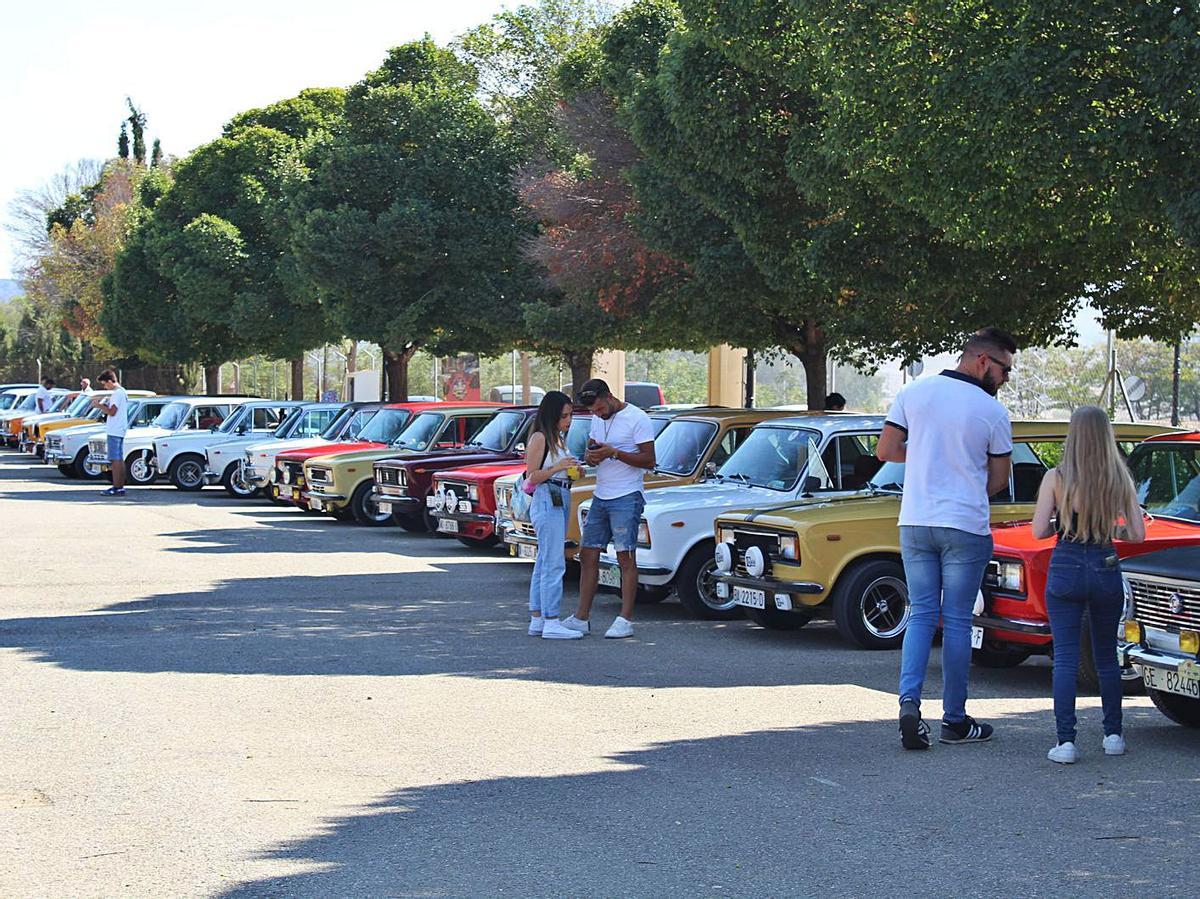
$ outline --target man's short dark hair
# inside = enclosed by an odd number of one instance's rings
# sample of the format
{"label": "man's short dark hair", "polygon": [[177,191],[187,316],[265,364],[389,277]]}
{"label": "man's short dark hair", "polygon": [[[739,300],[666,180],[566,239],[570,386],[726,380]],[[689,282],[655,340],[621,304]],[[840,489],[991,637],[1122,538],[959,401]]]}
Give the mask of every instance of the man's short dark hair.
{"label": "man's short dark hair", "polygon": [[611,396],[611,392],[609,387],[605,381],[597,378],[593,378],[584,383],[577,393],[577,399],[579,403],[586,406],[590,406],[599,399]]}
{"label": "man's short dark hair", "polygon": [[1015,339],[1008,333],[998,328],[988,327],[977,331],[964,343],[963,354],[981,355],[989,352],[1006,352],[1014,355],[1018,349]]}
{"label": "man's short dark hair", "polygon": [[42,382],[44,386],[49,387],[53,387],[56,383],[54,379],[50,377],[45,377]]}
{"label": "man's short dark hair", "polygon": [[117,382],[117,378],[115,372],[110,369],[102,372],[98,377],[98,381],[102,383],[107,382]]}
{"label": "man's short dark hair", "polygon": [[846,400],[844,396],[836,392],[832,392],[825,397],[824,408],[828,411],[834,407],[844,408],[846,404]]}

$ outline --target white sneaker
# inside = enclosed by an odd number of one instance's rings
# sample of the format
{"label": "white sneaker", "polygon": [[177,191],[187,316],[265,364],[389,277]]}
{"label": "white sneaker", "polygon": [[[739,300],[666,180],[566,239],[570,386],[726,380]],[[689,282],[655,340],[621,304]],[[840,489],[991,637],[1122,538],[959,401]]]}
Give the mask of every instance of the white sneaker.
{"label": "white sneaker", "polygon": [[565,640],[580,639],[584,636],[583,632],[565,626],[562,622],[557,619],[545,619],[541,635],[543,639],[552,639]]}
{"label": "white sneaker", "polygon": [[1050,761],[1062,764],[1073,764],[1078,760],[1079,754],[1073,742],[1065,742],[1055,746],[1047,753],[1047,757]]}
{"label": "white sneaker", "polygon": [[586,634],[590,633],[590,621],[577,619],[574,615],[570,615],[566,619],[562,619],[560,623],[565,627],[578,632],[582,634]]}
{"label": "white sneaker", "polygon": [[618,616],[605,634],[606,638],[614,639],[632,637],[634,632],[632,623],[623,617]]}
{"label": "white sneaker", "polygon": [[1126,744],[1122,734],[1111,734],[1104,737],[1102,745],[1105,755],[1116,756],[1125,754],[1126,750]]}
{"label": "white sneaker", "polygon": [[543,635],[544,620],[541,616],[535,617],[531,616],[528,629],[528,634],[535,637]]}

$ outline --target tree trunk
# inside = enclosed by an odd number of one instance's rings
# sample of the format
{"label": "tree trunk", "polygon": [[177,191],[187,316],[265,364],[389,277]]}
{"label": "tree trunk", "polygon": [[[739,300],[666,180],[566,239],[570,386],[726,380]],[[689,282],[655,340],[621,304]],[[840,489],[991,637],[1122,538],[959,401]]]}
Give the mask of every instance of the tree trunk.
{"label": "tree trunk", "polygon": [[219,395],[221,391],[220,376],[220,365],[206,365],[204,369],[205,385],[205,391],[206,395],[213,396]]}
{"label": "tree trunk", "polygon": [[304,400],[304,356],[303,355],[290,361],[291,371],[291,380],[290,397],[294,400]]}
{"label": "tree trunk", "polygon": [[387,386],[387,401],[394,403],[407,401],[409,376],[408,368],[410,360],[416,351],[416,347],[411,347],[399,352],[383,349],[384,366],[386,374]]}
{"label": "tree trunk", "polygon": [[798,328],[777,320],[774,326],[781,345],[795,355],[803,364],[806,377],[806,401],[808,410],[824,411],[827,392],[827,369],[828,341],[820,326],[813,320],[806,321]]}
{"label": "tree trunk", "polygon": [[354,378],[357,368],[357,340],[349,341],[346,357],[346,366],[347,372],[346,376],[345,395],[344,399],[351,401],[354,399]]}
{"label": "tree trunk", "polygon": [[576,352],[563,352],[563,358],[571,373],[571,391],[572,397],[576,394],[585,382],[591,378],[595,350],[587,350]]}

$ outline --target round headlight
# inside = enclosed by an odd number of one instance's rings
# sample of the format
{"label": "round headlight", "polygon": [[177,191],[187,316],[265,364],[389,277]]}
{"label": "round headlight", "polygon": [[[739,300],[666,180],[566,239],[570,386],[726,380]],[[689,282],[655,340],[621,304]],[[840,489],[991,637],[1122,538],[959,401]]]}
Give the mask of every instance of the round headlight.
{"label": "round headlight", "polygon": [[746,570],[749,575],[756,578],[760,577],[764,574],[766,566],[765,558],[760,547],[755,546],[751,546],[746,552],[744,557]]}
{"label": "round headlight", "polygon": [[715,563],[717,570],[723,573],[727,573],[731,571],[733,567],[733,556],[730,545],[726,542],[716,543],[715,552]]}
{"label": "round headlight", "polygon": [[458,498],[454,491],[450,490],[445,493],[444,498],[444,507],[446,511],[453,511],[457,509]]}

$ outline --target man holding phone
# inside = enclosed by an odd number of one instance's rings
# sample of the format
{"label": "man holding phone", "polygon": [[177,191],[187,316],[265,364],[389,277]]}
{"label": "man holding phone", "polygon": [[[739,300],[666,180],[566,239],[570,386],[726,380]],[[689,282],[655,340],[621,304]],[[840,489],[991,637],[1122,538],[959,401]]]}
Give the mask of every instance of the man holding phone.
{"label": "man holding phone", "polygon": [[101,410],[106,416],[106,429],[108,458],[112,475],[112,486],[101,493],[102,496],[125,496],[125,466],[123,452],[123,442],[127,429],[128,399],[126,390],[119,384],[115,371],[106,370],[99,376],[98,381],[102,390],[111,391],[107,396],[92,398],[91,405]]}
{"label": "man holding phone", "polygon": [[606,638],[625,638],[633,635],[632,617],[637,589],[636,548],[640,519],[644,506],[643,485],[644,473],[656,465],[653,429],[649,418],[644,411],[613,396],[605,381],[593,378],[584,384],[577,395],[580,404],[589,408],[593,415],[585,461],[597,467],[594,495],[581,538],[580,602],[577,612],[562,622],[564,626],[586,633],[590,632],[590,611],[598,583],[600,553],[611,542],[614,546],[620,566],[622,605],[620,614],[605,634]]}

